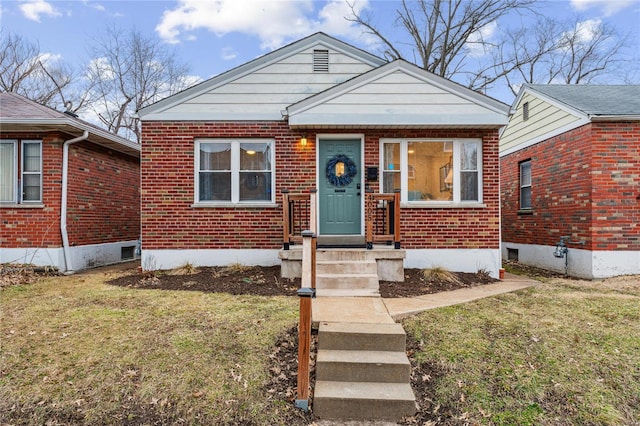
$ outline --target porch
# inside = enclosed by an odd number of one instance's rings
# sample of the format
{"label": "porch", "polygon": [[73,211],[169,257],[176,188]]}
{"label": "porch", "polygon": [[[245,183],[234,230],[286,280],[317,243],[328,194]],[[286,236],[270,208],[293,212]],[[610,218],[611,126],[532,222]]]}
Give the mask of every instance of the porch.
{"label": "porch", "polygon": [[[378,280],[402,282],[404,278],[404,260],[406,253],[401,249],[400,218],[400,191],[390,194],[379,194],[367,189],[364,201],[365,231],[364,235],[320,235],[314,240],[318,247],[314,249],[319,267],[318,276],[319,281],[331,280],[331,275],[338,275],[343,278],[347,274],[360,274],[364,276],[369,273],[377,274],[376,281],[376,293]],[[286,278],[302,277],[303,245],[302,247],[303,232],[310,231],[317,236],[317,191],[313,188],[307,193],[293,194],[286,190],[282,193],[283,217],[283,247],[278,254],[281,261],[281,277]]]}

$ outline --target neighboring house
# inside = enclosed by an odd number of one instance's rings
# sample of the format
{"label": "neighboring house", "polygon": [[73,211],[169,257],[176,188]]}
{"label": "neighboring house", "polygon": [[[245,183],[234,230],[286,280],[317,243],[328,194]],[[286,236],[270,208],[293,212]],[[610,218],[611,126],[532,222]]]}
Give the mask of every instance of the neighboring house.
{"label": "neighboring house", "polygon": [[177,267],[188,262],[198,265],[251,264],[279,264],[283,246],[283,189],[292,194],[307,194],[317,188],[316,214],[319,243],[331,246],[356,244],[364,247],[366,227],[366,190],[388,194],[400,189],[401,205],[399,222],[404,262],[407,267],[441,266],[454,271],[487,271],[497,278],[500,264],[498,131],[508,120],[508,106],[401,60],[389,62],[319,32],[217,76],[139,111],[142,122],[142,265],[148,269]]}
{"label": "neighboring house", "polygon": [[73,115],[59,112],[12,93],[0,93],[0,263],[25,263],[56,268],[64,273],[134,258],[140,230],[140,199],[139,192],[140,150],[139,145],[80,120]]}
{"label": "neighboring house", "polygon": [[[502,253],[504,258],[516,259],[522,263],[565,273],[565,263],[569,275],[593,279],[640,272],[640,85],[605,86],[595,85],[529,85],[523,87],[513,104],[511,119],[500,138],[502,201]],[[561,238],[566,236],[567,257],[554,257],[554,251]]]}

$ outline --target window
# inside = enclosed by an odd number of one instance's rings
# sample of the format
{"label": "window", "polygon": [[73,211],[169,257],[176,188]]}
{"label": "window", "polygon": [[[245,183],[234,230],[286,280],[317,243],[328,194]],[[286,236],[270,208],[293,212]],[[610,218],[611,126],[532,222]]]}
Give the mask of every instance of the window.
{"label": "window", "polygon": [[401,189],[402,200],[408,202],[432,203],[453,202],[482,202],[481,140],[382,140],[382,191],[389,194],[395,189]]}
{"label": "window", "polygon": [[273,202],[274,171],[273,148],[273,141],[249,140],[198,140],[196,144],[196,172],[195,186],[196,202],[248,203],[261,202]]}
{"label": "window", "polygon": [[42,143],[38,140],[2,140],[0,144],[0,202],[14,203],[42,202]]}
{"label": "window", "polygon": [[529,118],[529,103],[527,102],[526,101],[523,105],[523,121],[527,121]]}
{"label": "window", "polygon": [[531,160],[527,160],[522,162],[521,162],[519,166],[520,170],[520,209],[531,209],[532,203],[532,192],[531,194],[532,185]]}

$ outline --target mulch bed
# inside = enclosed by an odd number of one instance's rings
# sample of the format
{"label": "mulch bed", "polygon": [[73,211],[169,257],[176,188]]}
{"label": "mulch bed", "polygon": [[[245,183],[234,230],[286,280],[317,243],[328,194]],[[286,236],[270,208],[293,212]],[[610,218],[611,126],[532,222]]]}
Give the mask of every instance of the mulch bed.
{"label": "mulch bed", "polygon": [[[198,291],[207,292],[221,292],[237,295],[288,296],[295,296],[300,284],[300,278],[292,279],[280,278],[280,266],[260,267],[236,266],[227,267],[200,267],[187,270],[181,269],[166,272],[144,273],[133,269],[130,274],[108,281],[109,284],[123,287],[151,289]],[[486,284],[497,281],[484,274],[466,273],[452,273],[457,278],[454,282],[442,280],[426,280],[420,269],[405,269],[405,281],[401,283],[385,281],[380,282],[380,295],[386,298],[409,297],[435,293]]]}

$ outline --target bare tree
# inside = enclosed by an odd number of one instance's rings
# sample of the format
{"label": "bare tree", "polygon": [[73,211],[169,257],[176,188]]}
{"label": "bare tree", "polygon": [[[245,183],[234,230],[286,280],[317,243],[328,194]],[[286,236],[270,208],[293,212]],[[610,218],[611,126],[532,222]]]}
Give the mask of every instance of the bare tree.
{"label": "bare tree", "polygon": [[0,90],[17,93],[41,104],[60,109],[69,101],[76,104],[76,111],[84,105],[76,96],[71,88],[74,78],[74,74],[72,68],[61,60],[42,53],[37,43],[28,40],[19,35],[0,33]]}
{"label": "bare tree", "polygon": [[[581,21],[577,18],[571,21],[560,21],[550,18],[540,17],[536,24],[528,28],[507,31],[501,43],[501,48],[494,51],[494,63],[502,65],[501,72],[514,95],[521,83],[548,84],[572,84],[591,83],[605,73],[613,73],[622,60],[622,50],[625,45],[626,38],[619,35],[615,29],[599,21]],[[533,33],[530,28],[536,29]],[[503,65],[510,64],[509,68]]]}
{"label": "bare tree", "polygon": [[[400,8],[396,11],[398,23],[409,40],[396,41],[386,37],[374,23],[371,16],[364,13],[357,14],[354,4],[350,4],[352,14],[346,19],[363,27],[365,32],[379,39],[383,45],[383,54],[389,59],[405,59],[413,62],[427,70],[443,77],[451,79],[465,71],[466,56],[470,49],[491,47],[482,36],[482,30],[496,21],[501,17],[512,12],[530,8],[536,2],[532,0],[487,0],[481,1],[459,0],[425,0],[411,1],[403,0]],[[478,82],[476,77],[471,81]]]}
{"label": "bare tree", "polygon": [[[433,73],[458,82],[476,90],[486,90],[501,82],[506,82],[514,94],[522,83],[552,83],[576,84],[593,82],[605,73],[612,73],[621,59],[625,41],[614,29],[599,21],[559,21],[538,14],[535,0],[403,0],[400,8],[396,10],[397,23],[403,30],[404,38],[393,40],[386,36],[366,11],[357,13],[354,4],[350,4],[352,13],[347,19],[360,25],[365,33],[372,35],[381,42],[384,56],[390,59],[402,58],[410,61]],[[517,16],[517,13],[536,23],[514,29],[500,28],[503,37],[484,38],[484,32],[506,15]]]}
{"label": "bare tree", "polygon": [[188,66],[179,62],[174,52],[169,50],[156,38],[146,37],[136,30],[125,31],[110,26],[93,49],[92,54],[95,59],[88,66],[87,77],[92,86],[93,110],[107,129],[122,136],[140,141],[139,119],[135,115],[136,111],[167,96],[186,88],[188,84],[186,77],[189,70]]}

